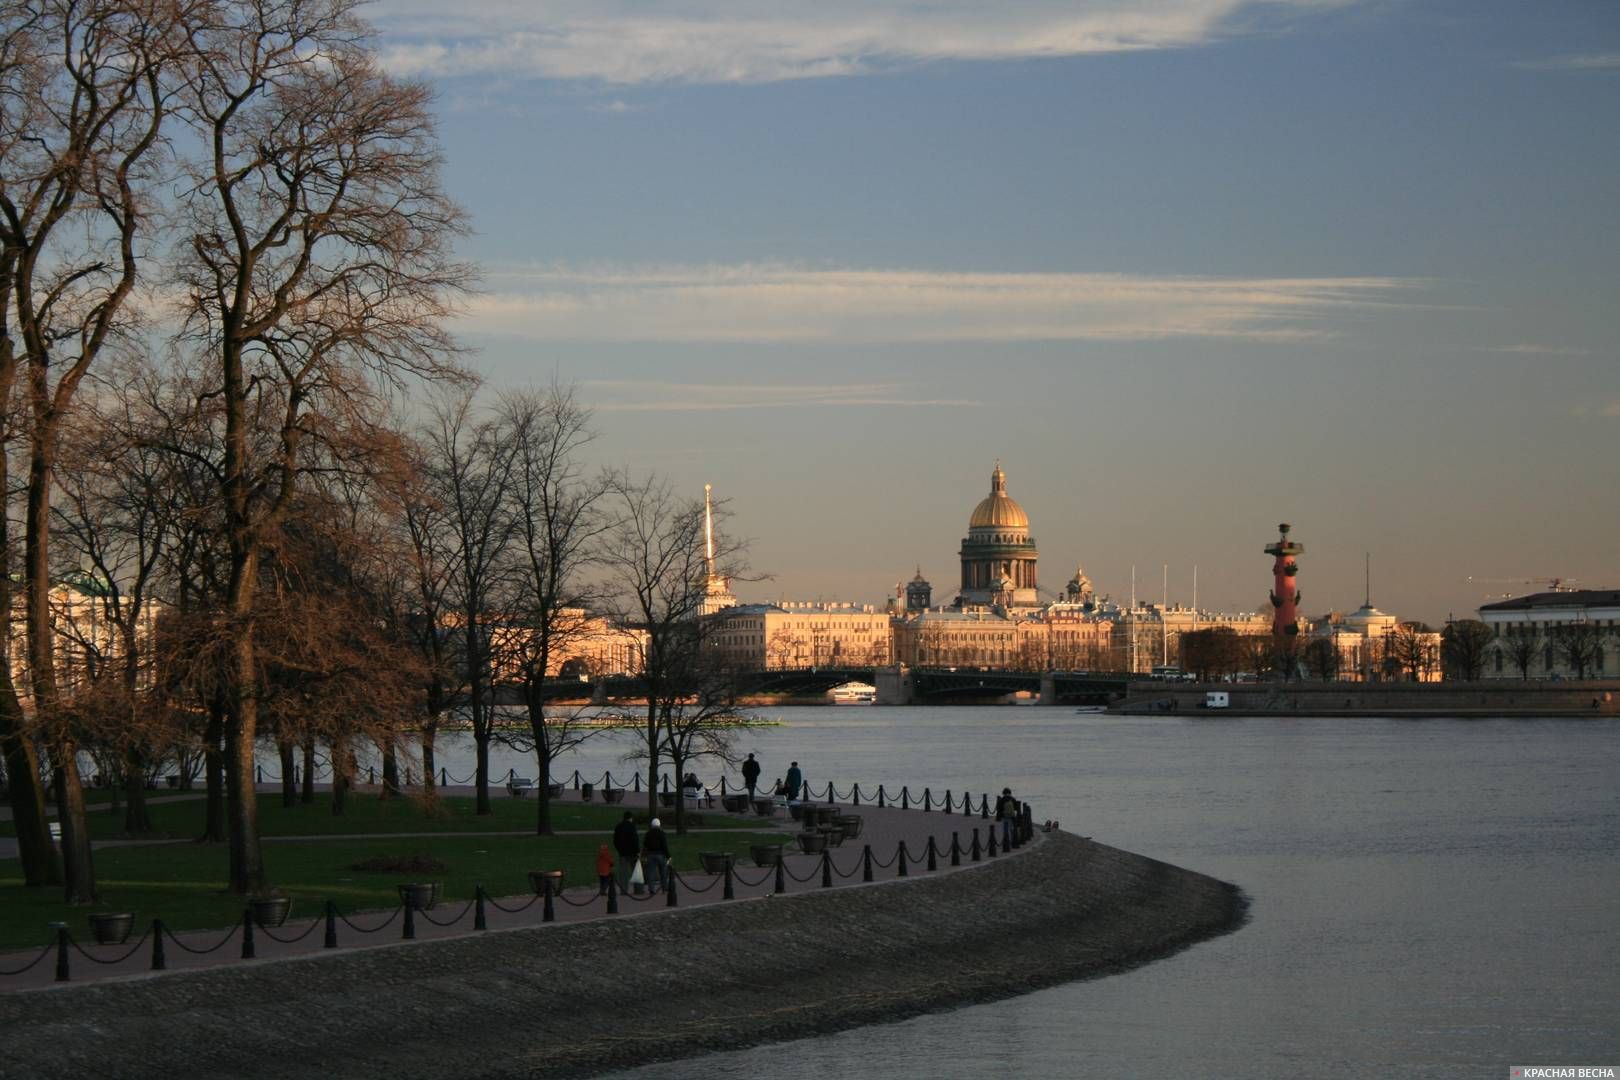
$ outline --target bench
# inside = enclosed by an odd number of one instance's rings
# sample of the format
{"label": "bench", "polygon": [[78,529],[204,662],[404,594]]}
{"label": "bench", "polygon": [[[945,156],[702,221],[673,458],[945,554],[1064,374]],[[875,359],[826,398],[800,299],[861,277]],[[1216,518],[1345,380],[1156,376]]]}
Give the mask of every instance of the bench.
{"label": "bench", "polygon": [[507,790],[512,797],[519,798],[526,797],[528,793],[536,787],[533,779],[524,777],[512,777],[506,785]]}

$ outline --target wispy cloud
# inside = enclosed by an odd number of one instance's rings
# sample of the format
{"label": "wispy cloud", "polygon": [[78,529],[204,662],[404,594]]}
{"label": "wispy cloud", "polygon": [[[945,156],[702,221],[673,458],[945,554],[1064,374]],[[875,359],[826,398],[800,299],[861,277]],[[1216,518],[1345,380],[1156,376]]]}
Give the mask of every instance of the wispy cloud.
{"label": "wispy cloud", "polygon": [[647,380],[587,380],[583,385],[593,400],[593,408],[602,412],[711,411],[793,407],[849,408],[882,406],[941,407],[975,406],[981,403],[963,399],[925,398],[912,395],[904,385],[892,382],[810,385],[770,385],[700,384]]}
{"label": "wispy cloud", "polygon": [[579,79],[619,85],[651,83],[750,83],[859,74],[922,61],[1019,59],[1197,46],[1265,23],[1273,27],[1294,12],[1340,6],[1353,0],[1011,0],[995,4],[964,0],[758,0],[742,6],[726,0],[665,0],[652,7],[638,0],[472,0],[447,7],[438,0],[382,0],[372,12],[387,36],[384,60],[396,72],[421,75]]}
{"label": "wispy cloud", "polygon": [[1620,71],[1620,51],[1610,53],[1574,54],[1542,59],[1515,61],[1512,66],[1522,69],[1531,70],[1582,72]]}
{"label": "wispy cloud", "polygon": [[989,273],[852,269],[809,269],[773,263],[722,266],[497,268],[485,272],[491,290],[472,301],[466,330],[541,340],[615,342],[754,342],[847,343],[1054,340],[1151,340],[1181,338],[1221,338],[1280,343],[1322,340],[1336,336],[1330,318],[1405,303],[1418,283],[1396,278],[1255,278],[1171,277],[1094,273]]}
{"label": "wispy cloud", "polygon": [[1516,355],[1539,356],[1583,356],[1590,355],[1590,350],[1581,348],[1529,343],[1520,343],[1515,345],[1501,346],[1479,346],[1477,351]]}

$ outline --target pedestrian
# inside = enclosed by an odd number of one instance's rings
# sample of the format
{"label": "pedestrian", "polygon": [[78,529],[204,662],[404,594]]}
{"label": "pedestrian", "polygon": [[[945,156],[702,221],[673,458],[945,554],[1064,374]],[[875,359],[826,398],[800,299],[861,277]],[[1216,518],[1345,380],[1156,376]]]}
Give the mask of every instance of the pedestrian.
{"label": "pedestrian", "polygon": [[1009,787],[1004,789],[997,801],[995,809],[995,818],[1001,823],[1003,851],[1011,846],[1012,830],[1019,813],[1019,804],[1013,797]]}
{"label": "pedestrian", "polygon": [[647,871],[647,885],[651,893],[656,893],[668,884],[670,853],[666,836],[661,827],[661,819],[653,818],[643,840],[642,849],[646,857]]}
{"label": "pedestrian", "polygon": [[756,788],[761,771],[761,767],[754,754],[750,752],[741,767],[744,783],[750,802],[755,796]]}
{"label": "pedestrian", "polygon": [[803,781],[803,776],[797,761],[792,761],[786,775],[785,784],[786,795],[790,802],[797,801],[799,797],[800,788]]}
{"label": "pedestrian", "polygon": [[623,893],[628,892],[631,874],[640,851],[640,840],[634,824],[632,811],[625,811],[622,819],[614,829],[613,844],[618,856],[616,872],[619,892]]}
{"label": "pedestrian", "polygon": [[604,897],[607,893],[614,865],[614,861],[612,851],[607,843],[602,843],[597,854],[596,869],[599,881],[599,895]]}

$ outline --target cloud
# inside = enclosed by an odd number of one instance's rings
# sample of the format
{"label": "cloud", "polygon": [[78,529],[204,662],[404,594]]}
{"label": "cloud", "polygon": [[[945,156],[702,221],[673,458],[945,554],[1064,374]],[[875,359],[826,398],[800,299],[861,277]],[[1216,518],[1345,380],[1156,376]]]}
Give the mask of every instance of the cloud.
{"label": "cloud", "polygon": [[1478,351],[1518,355],[1541,356],[1583,356],[1590,355],[1590,350],[1580,348],[1527,343],[1506,346],[1492,346],[1480,347]]}
{"label": "cloud", "polygon": [[593,409],[602,412],[695,411],[724,411],[780,407],[970,407],[981,403],[972,400],[916,397],[898,383],[867,383],[811,385],[776,385],[698,384],[643,380],[587,380],[583,385],[593,398]]}
{"label": "cloud", "polygon": [[1231,339],[1280,344],[1334,338],[1330,318],[1404,303],[1415,282],[1392,278],[1260,278],[1168,277],[1098,273],[993,273],[852,269],[809,269],[777,263],[698,266],[550,266],[487,269],[488,291],[471,301],[465,330],[537,340],[608,342],[888,343],[965,341]]}
{"label": "cloud", "polygon": [[1338,7],[1353,0],[1046,0],[1012,0],[997,4],[957,0],[757,0],[742,6],[722,0],[668,0],[649,6],[637,0],[472,0],[447,7],[438,0],[384,0],[371,10],[385,35],[383,61],[397,73],[441,77],[470,76],[587,80],[616,85],[655,83],[750,83],[859,74],[935,60],[1001,60],[1190,47],[1205,44],[1264,20],[1274,26],[1292,12]]}
{"label": "cloud", "polygon": [[1574,54],[1538,60],[1515,61],[1512,66],[1527,70],[1563,71],[1568,72],[1620,71],[1620,52],[1592,54]]}

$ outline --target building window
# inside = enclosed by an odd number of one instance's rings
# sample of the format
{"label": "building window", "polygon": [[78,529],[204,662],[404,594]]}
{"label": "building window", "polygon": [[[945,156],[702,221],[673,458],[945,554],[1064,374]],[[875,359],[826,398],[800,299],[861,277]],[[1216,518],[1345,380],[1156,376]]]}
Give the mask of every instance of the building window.
{"label": "building window", "polygon": [[1497,673],[1503,672],[1503,655],[1501,651],[1494,651],[1494,668]]}

